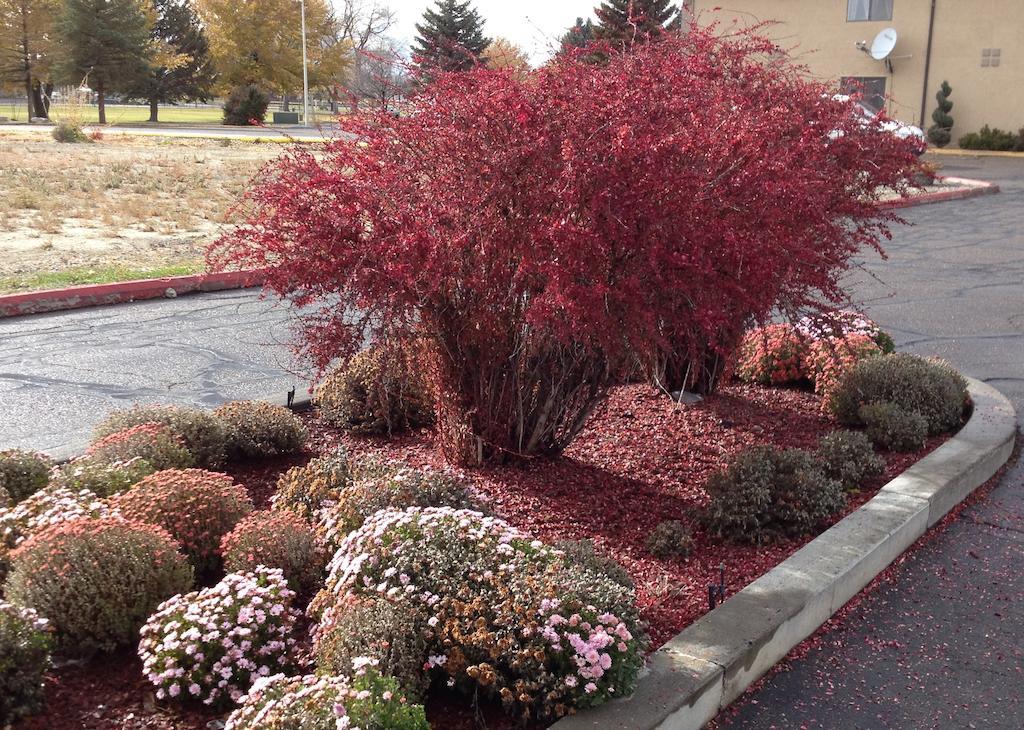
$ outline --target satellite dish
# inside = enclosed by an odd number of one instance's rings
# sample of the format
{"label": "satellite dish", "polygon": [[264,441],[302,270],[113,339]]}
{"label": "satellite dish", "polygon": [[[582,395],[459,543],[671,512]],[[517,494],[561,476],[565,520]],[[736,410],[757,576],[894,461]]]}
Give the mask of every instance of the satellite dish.
{"label": "satellite dish", "polygon": [[871,45],[869,53],[875,60],[884,60],[891,54],[895,47],[897,41],[898,35],[894,28],[886,28],[879,33],[874,40]]}

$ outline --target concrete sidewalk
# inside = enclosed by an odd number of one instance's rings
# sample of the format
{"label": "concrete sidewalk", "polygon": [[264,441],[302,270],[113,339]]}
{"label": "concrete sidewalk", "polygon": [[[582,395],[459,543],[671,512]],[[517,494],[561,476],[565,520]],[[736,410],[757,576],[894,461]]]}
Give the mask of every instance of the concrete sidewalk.
{"label": "concrete sidewalk", "polygon": [[[881,586],[816,647],[724,713],[722,728],[1024,728],[1024,536],[1024,464],[1018,463],[988,498],[965,510],[959,519],[913,554],[897,571],[895,581]],[[1002,187],[1001,195],[905,211],[914,227],[900,230],[887,248],[891,258],[887,263],[871,263],[854,283],[872,316],[892,332],[900,348],[924,355],[942,355],[964,371],[997,387],[1013,400],[1019,414],[1024,414],[1024,160],[997,157],[963,158],[943,157],[944,173],[995,181]]]}

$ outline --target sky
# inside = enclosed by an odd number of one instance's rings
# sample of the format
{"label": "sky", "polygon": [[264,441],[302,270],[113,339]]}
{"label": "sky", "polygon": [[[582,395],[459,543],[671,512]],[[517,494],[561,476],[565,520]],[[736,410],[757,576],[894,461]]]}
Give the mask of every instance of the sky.
{"label": "sky", "polygon": [[[593,8],[599,4],[598,0],[473,0],[473,4],[485,21],[485,34],[491,38],[501,36],[510,40],[523,49],[535,65],[545,60],[558,49],[558,39],[574,24],[576,17],[593,17]],[[397,24],[387,34],[400,43],[410,46],[416,34],[415,24],[421,21],[424,10],[434,5],[433,0],[380,0],[396,13]]]}

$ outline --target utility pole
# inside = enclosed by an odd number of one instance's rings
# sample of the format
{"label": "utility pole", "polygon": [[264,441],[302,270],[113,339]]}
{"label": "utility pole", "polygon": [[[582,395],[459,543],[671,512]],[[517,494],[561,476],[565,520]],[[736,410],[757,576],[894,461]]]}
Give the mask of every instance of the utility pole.
{"label": "utility pole", "polygon": [[310,126],[309,119],[308,75],[307,63],[306,36],[305,5],[305,0],[300,0],[301,20],[301,27],[303,86],[303,126]]}

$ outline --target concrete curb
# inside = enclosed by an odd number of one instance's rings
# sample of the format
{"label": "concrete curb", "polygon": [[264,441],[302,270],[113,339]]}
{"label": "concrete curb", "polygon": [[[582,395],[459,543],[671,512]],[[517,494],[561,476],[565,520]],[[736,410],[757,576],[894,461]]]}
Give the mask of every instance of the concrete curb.
{"label": "concrete curb", "polygon": [[1007,158],[1024,159],[1024,152],[981,150],[971,150],[956,148],[929,148],[926,153],[943,156],[962,157],[1000,157]]}
{"label": "concrete curb", "polygon": [[810,635],[959,502],[987,480],[1011,457],[1017,430],[1016,412],[1008,399],[991,386],[969,378],[969,391],[975,408],[967,424],[946,443],[884,486],[874,498],[673,638],[652,655],[633,695],[563,719],[553,726],[559,730],[599,728],[689,730],[703,727],[792,649]]}
{"label": "concrete curb", "polygon": [[1000,193],[1000,188],[997,184],[966,178],[946,177],[942,179],[952,184],[965,186],[959,189],[955,190],[921,194],[878,203],[878,207],[883,210],[900,209],[935,203],[971,198]]}
{"label": "concrete curb", "polygon": [[265,276],[265,270],[246,270],[211,274],[201,274],[70,287],[59,289],[0,295],[0,318],[87,307],[113,304],[165,297],[170,288],[178,295],[262,286]]}

